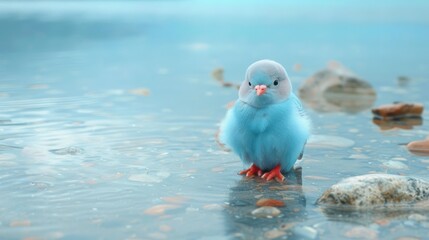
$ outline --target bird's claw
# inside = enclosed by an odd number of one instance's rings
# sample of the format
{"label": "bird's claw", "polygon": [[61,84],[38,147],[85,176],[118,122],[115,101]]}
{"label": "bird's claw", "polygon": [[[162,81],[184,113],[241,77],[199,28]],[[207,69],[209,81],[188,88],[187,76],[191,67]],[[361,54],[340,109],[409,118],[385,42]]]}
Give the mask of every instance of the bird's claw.
{"label": "bird's claw", "polygon": [[260,176],[262,175],[262,170],[254,164],[252,164],[249,168],[239,172],[239,175],[245,175],[247,177]]}
{"label": "bird's claw", "polygon": [[269,181],[273,179],[277,180],[279,182],[283,182],[285,178],[282,174],[280,165],[278,165],[270,171],[265,173],[260,177]]}

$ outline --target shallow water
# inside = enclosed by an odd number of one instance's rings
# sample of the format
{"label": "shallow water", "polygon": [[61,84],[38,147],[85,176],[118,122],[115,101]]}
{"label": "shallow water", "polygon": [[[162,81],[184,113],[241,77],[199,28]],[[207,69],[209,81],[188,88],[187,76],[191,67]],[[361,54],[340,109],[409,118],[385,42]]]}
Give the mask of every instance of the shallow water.
{"label": "shallow water", "polygon": [[[422,2],[383,1],[376,4],[353,2],[349,5],[312,2],[265,5],[253,3],[242,9],[241,2],[231,5],[188,1],[166,2],[111,2],[106,3],[84,3],[80,2],[0,3],[0,195],[0,238],[5,239],[257,239],[261,238],[316,239],[352,238],[393,239],[404,236],[425,239],[429,230],[429,213],[412,210],[346,213],[325,211],[313,204],[323,190],[343,178],[373,172],[410,175],[425,179],[429,166],[429,157],[412,155],[403,145],[410,141],[425,138],[429,133],[426,122],[429,115],[424,111],[422,124],[407,130],[381,131],[372,121],[372,113],[367,109],[356,113],[338,112],[318,112],[305,106],[313,122],[313,137],[306,149],[301,171],[288,174],[287,184],[244,179],[235,174],[244,167],[236,156],[223,150],[217,145],[214,137],[229,102],[236,98],[236,90],[222,87],[210,77],[212,69],[225,68],[225,78],[239,84],[248,64],[263,57],[273,59],[285,64],[296,90],[307,77],[321,69],[331,60],[339,61],[372,84],[378,93],[375,105],[399,101],[420,102],[428,106],[429,20]],[[251,214],[258,198],[283,199],[286,203],[280,216],[272,219],[254,219]],[[398,81],[399,76],[406,76],[410,81]],[[297,72],[296,64],[303,68]]]}

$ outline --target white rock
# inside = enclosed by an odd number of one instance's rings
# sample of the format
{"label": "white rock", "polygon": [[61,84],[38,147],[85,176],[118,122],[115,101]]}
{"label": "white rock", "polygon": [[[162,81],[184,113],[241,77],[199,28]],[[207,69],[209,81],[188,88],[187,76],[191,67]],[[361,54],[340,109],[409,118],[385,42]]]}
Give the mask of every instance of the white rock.
{"label": "white rock", "polygon": [[383,165],[384,167],[392,169],[408,169],[408,166],[402,162],[398,161],[389,160],[389,161],[384,162]]}
{"label": "white rock", "polygon": [[251,212],[253,216],[262,218],[265,217],[273,217],[278,216],[281,212],[278,208],[274,207],[265,206],[258,208],[254,210]]}
{"label": "white rock", "polygon": [[368,174],[345,179],[327,189],[317,201],[317,204],[327,206],[345,206],[357,208],[367,208],[383,206],[389,206],[399,204],[406,205],[429,199],[429,182],[424,181],[416,178],[386,174]]}

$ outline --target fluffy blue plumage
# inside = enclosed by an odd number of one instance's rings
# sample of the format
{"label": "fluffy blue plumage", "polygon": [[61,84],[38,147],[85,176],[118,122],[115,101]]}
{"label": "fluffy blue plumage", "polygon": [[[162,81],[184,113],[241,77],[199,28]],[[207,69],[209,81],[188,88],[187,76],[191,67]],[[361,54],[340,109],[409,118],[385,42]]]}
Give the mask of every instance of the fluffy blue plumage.
{"label": "fluffy blue plumage", "polygon": [[221,124],[220,133],[220,141],[232,149],[241,159],[244,163],[256,165],[263,172],[271,170],[279,165],[281,170],[285,172],[290,170],[298,158],[302,156],[303,150],[310,133],[310,122],[303,111],[302,106],[298,98],[292,92],[292,88],[286,72],[282,66],[274,61],[266,60],[261,60],[251,65],[246,72],[246,78],[240,87],[239,98],[234,105],[227,113],[226,117]]}

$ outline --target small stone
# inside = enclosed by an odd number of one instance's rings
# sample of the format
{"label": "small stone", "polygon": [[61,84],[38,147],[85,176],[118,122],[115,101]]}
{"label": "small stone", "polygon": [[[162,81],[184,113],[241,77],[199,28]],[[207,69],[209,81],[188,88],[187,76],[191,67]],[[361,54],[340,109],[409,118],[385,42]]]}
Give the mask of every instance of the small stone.
{"label": "small stone", "polygon": [[420,116],[422,113],[424,108],[422,104],[418,103],[392,103],[394,104],[389,104],[380,106],[376,108],[372,109],[372,113],[378,116],[380,116],[384,118],[396,117],[401,116]]}
{"label": "small stone", "polygon": [[377,116],[372,119],[372,122],[378,126],[382,131],[390,130],[399,129],[409,130],[414,128],[416,126],[421,126],[423,123],[423,119],[419,116],[406,116],[389,118],[385,118],[377,117]]}
{"label": "small stone", "polygon": [[408,218],[409,220],[418,221],[424,221],[428,219],[426,216],[419,214],[411,214]]}
{"label": "small stone", "polygon": [[300,227],[300,226],[299,227],[295,227],[293,230],[293,233],[306,239],[316,239],[318,234],[317,230],[311,227],[307,226]]}
{"label": "small stone", "polygon": [[280,230],[285,231],[286,231],[292,228],[297,224],[295,223],[284,223],[286,224],[281,224],[279,228]]}
{"label": "small stone", "polygon": [[267,239],[275,239],[282,236],[286,235],[286,232],[276,229],[272,229],[274,230],[270,230],[266,232],[265,231],[264,237]]}
{"label": "small stone", "polygon": [[129,93],[135,95],[145,96],[149,96],[150,94],[150,90],[145,88],[138,88],[140,89],[135,89],[129,90]]}
{"label": "small stone", "polygon": [[222,84],[223,87],[233,87],[238,89],[240,86],[240,85],[225,81],[224,76],[224,69],[222,68],[217,68],[212,71],[212,77],[217,81]]}
{"label": "small stone", "polygon": [[251,214],[256,217],[263,218],[275,217],[279,215],[280,215],[281,211],[278,208],[274,207],[267,206],[263,206],[263,207],[258,208],[252,211]]}
{"label": "small stone", "polygon": [[402,163],[403,162],[388,160],[390,161],[385,162],[384,161],[382,165],[387,168],[394,169],[408,169],[408,166],[406,164]]}
{"label": "small stone", "polygon": [[69,147],[57,149],[49,150],[50,152],[55,154],[58,155],[78,155],[84,153],[84,151],[83,149],[78,147],[71,146]]}
{"label": "small stone", "polygon": [[257,201],[256,204],[259,207],[266,206],[277,207],[281,207],[285,206],[285,203],[283,201],[274,199],[270,199],[262,198]]}
{"label": "small stone", "polygon": [[167,210],[176,209],[180,207],[178,205],[168,204],[159,204],[161,205],[156,205],[152,207],[145,210],[144,213],[148,215],[160,215],[164,214]]}
{"label": "small stone", "polygon": [[356,227],[354,227],[345,233],[344,236],[348,238],[368,239],[370,240],[375,239],[373,240],[377,239],[378,235],[378,232],[372,229],[366,227],[360,226]]}
{"label": "small stone", "polygon": [[391,222],[387,219],[378,219],[380,220],[376,220],[375,223],[380,226],[388,226],[390,223]]}
{"label": "small stone", "polygon": [[426,140],[413,141],[407,144],[407,147],[409,151],[426,155],[429,155],[429,139],[424,139]]}

